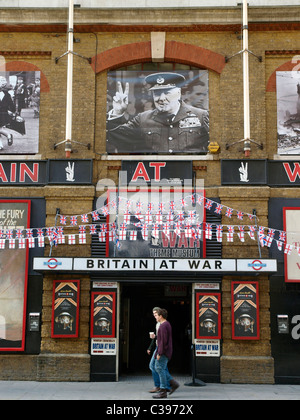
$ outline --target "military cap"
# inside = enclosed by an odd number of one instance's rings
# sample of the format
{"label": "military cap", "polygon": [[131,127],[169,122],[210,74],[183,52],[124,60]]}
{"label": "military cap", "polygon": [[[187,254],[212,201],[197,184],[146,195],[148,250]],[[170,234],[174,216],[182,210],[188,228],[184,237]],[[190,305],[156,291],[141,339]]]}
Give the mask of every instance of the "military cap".
{"label": "military cap", "polygon": [[163,72],[161,73],[157,73],[146,76],[145,79],[146,83],[151,85],[152,86],[148,89],[150,90],[161,89],[168,89],[177,87],[181,87],[184,83],[185,82],[185,78],[183,75],[175,73],[167,72]]}

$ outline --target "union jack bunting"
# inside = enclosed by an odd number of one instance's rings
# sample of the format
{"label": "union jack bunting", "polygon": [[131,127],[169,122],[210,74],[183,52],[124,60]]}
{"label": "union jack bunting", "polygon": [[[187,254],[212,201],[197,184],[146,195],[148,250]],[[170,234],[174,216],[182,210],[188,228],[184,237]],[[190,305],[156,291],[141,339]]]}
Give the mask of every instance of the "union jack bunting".
{"label": "union jack bunting", "polygon": [[110,224],[110,230],[114,231],[118,228],[117,227],[115,222],[114,222]]}
{"label": "union jack bunting", "polygon": [[154,236],[156,238],[160,237],[159,236],[159,226],[156,224],[155,224],[152,229],[152,236]]}
{"label": "union jack bunting", "polygon": [[170,233],[170,225],[168,223],[164,223],[166,224],[163,224],[163,233],[168,236]]}
{"label": "union jack bunting", "polygon": [[96,234],[97,233],[96,228],[98,226],[94,225],[90,225],[89,227],[90,231],[90,234]]}
{"label": "union jack bunting", "polygon": [[141,231],[143,239],[146,240],[148,240],[149,232],[148,226],[147,225],[143,225],[143,227]]}
{"label": "union jack bunting", "polygon": [[192,238],[192,226],[190,225],[186,225],[185,230],[185,236],[188,238]]}
{"label": "union jack bunting", "polygon": [[139,201],[136,203],[136,207],[140,212],[143,208],[143,203]]}
{"label": "union jack bunting", "polygon": [[156,215],[156,223],[158,224],[162,224],[162,215],[163,214],[159,213],[157,214]]}
{"label": "union jack bunting", "polygon": [[119,229],[121,230],[118,230],[123,232],[126,231],[126,227],[127,227],[126,223],[123,223],[121,224]]}
{"label": "union jack bunting", "polygon": [[206,223],[205,232],[205,238],[208,239],[212,239],[212,224]]}
{"label": "union jack bunting", "polygon": [[108,233],[109,237],[108,238],[109,241],[114,241],[115,237],[115,230],[110,230]]}
{"label": "union jack bunting", "polygon": [[279,236],[279,240],[283,242],[287,241],[286,240],[286,232],[282,231],[280,231]]}
{"label": "union jack bunting", "polygon": [[153,203],[149,202],[151,203],[148,203],[148,210],[150,213],[154,210],[154,206]]}
{"label": "union jack bunting", "polygon": [[273,239],[272,237],[268,236],[266,236],[265,239],[265,245],[266,243],[267,247],[271,247],[271,246]]}
{"label": "union jack bunting", "polygon": [[222,204],[217,204],[217,205],[214,211],[216,214],[221,214],[223,206]]}
{"label": "union jack bunting", "polygon": [[121,230],[123,231],[119,231],[119,240],[126,240],[126,230]]}
{"label": "union jack bunting", "polygon": [[150,211],[148,210],[145,215],[145,223],[149,225],[150,224],[152,224],[152,215]]}
{"label": "union jack bunting", "polygon": [[225,214],[225,216],[231,218],[233,213],[233,209],[232,208],[228,208],[228,206]]}
{"label": "union jack bunting", "polygon": [[195,194],[192,194],[190,197],[191,203],[194,204],[195,204],[196,201]]}
{"label": "union jack bunting", "polygon": [[0,238],[5,238],[5,234],[3,229],[1,227],[0,229]]}
{"label": "union jack bunting", "polygon": [[227,237],[227,242],[233,242],[233,233],[232,232],[228,232],[226,233]]}
{"label": "union jack bunting", "polygon": [[182,211],[178,211],[177,213],[178,219],[179,221],[183,221],[184,219],[184,212]]}
{"label": "union jack bunting", "polygon": [[250,226],[252,225],[248,226],[249,230],[248,235],[249,233],[250,238],[253,240],[255,240],[255,230],[256,232],[255,226]]}
{"label": "union jack bunting", "polygon": [[195,210],[193,211],[188,211],[188,216],[191,220],[192,224],[195,220],[196,218],[196,212]]}
{"label": "union jack bunting", "polygon": [[159,206],[158,207],[160,212],[161,212],[165,211],[165,207],[164,203],[159,203]]}
{"label": "union jack bunting", "polygon": [[268,236],[272,238],[274,238],[275,233],[275,229],[268,229]]}
{"label": "union jack bunting", "polygon": [[39,236],[38,239],[38,247],[44,247],[45,245],[45,241],[44,236]]}
{"label": "union jack bunting", "polygon": [[167,221],[169,224],[173,224],[174,218],[173,212],[169,211],[171,212],[168,212],[167,217]]}
{"label": "union jack bunting", "polygon": [[88,221],[88,215],[87,214],[83,214],[82,216],[81,214],[81,221],[84,223],[88,223],[89,219]]}
{"label": "union jack bunting", "polygon": [[5,239],[0,239],[0,249],[5,249]]}
{"label": "union jack bunting", "polygon": [[106,233],[107,231],[107,224],[106,223],[102,223],[100,226],[101,232],[102,232]]}
{"label": "union jack bunting", "polygon": [[66,216],[62,215],[60,215],[60,224],[65,225],[66,225],[67,220]]}
{"label": "union jack bunting", "polygon": [[77,226],[77,216],[71,216],[70,219],[70,224],[73,226]]}
{"label": "union jack bunting", "polygon": [[187,205],[187,203],[186,198],[185,200],[184,198],[180,200],[181,205],[182,207],[186,207]]}
{"label": "union jack bunting", "polygon": [[200,205],[202,205],[204,200],[204,196],[203,195],[199,195],[198,193],[197,203]]}
{"label": "union jack bunting", "polygon": [[65,237],[64,235],[60,235],[60,233],[57,237],[57,244],[65,244]]}
{"label": "union jack bunting", "polygon": [[38,238],[39,237],[43,237],[44,236],[44,232],[42,228],[38,228],[37,231]]}
{"label": "union jack bunting", "polygon": [[238,234],[239,238],[241,242],[244,242],[245,238],[244,237],[244,226],[238,226],[239,231]]}
{"label": "union jack bunting", "polygon": [[202,223],[196,223],[196,229],[197,237],[200,241],[202,237]]}
{"label": "union jack bunting", "polygon": [[108,216],[110,214],[108,206],[105,206],[100,209],[100,210],[104,216]]}
{"label": "union jack bunting", "polygon": [[13,238],[13,230],[12,229],[8,229],[6,232],[6,237],[8,240]]}
{"label": "union jack bunting", "polygon": [[211,210],[212,204],[213,204],[212,200],[206,199],[206,201],[205,208],[209,210]]}
{"label": "union jack bunting", "polygon": [[240,211],[238,211],[237,214],[237,218],[241,220],[243,220],[244,213]]}
{"label": "union jack bunting", "polygon": [[94,211],[91,213],[93,221],[96,221],[100,219],[100,216],[97,211]]}
{"label": "union jack bunting", "polygon": [[130,222],[131,215],[129,213],[125,213],[124,216],[124,222],[127,224],[131,223]]}
{"label": "union jack bunting", "polygon": [[278,240],[276,240],[277,245],[278,249],[278,250],[282,251],[283,242],[282,242]]}
{"label": "union jack bunting", "polygon": [[86,226],[82,225],[80,225],[79,228],[79,232],[80,234],[84,234],[86,231]]}
{"label": "union jack bunting", "polygon": [[24,237],[23,234],[23,229],[17,229],[16,232],[16,237],[19,239]]}
{"label": "union jack bunting", "polygon": [[172,211],[174,211],[175,207],[175,205],[174,201],[170,201],[169,205],[169,209]]}

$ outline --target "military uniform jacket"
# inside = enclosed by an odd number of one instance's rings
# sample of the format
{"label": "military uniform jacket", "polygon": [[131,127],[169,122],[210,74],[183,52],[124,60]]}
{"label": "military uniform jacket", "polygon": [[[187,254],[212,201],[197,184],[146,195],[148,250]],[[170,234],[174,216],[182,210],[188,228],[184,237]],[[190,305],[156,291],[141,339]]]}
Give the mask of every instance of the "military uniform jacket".
{"label": "military uniform jacket", "polygon": [[209,140],[209,133],[208,112],[204,110],[190,106],[182,102],[179,110],[175,117],[172,119],[165,114],[154,110],[146,111],[139,114],[128,122],[122,117],[107,120],[107,153],[136,153],[140,152],[161,153],[178,153],[182,152],[189,153],[200,153],[207,152]]}

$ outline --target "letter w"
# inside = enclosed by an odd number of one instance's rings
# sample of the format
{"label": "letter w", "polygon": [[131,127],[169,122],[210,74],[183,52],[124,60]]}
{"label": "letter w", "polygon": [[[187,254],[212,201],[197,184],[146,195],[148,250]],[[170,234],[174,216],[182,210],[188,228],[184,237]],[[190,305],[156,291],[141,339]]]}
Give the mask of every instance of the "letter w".
{"label": "letter w", "polygon": [[289,164],[290,163],[283,163],[283,165],[287,174],[288,178],[289,178],[290,182],[295,182],[295,181],[298,175],[300,178],[300,166],[298,162],[295,162],[294,165],[294,171],[292,172],[291,168]]}

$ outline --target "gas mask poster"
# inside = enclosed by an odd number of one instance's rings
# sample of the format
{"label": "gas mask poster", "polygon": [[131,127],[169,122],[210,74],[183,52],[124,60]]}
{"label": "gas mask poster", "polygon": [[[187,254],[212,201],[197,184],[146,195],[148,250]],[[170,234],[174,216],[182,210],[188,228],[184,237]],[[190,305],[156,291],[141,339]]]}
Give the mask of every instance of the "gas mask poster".
{"label": "gas mask poster", "polygon": [[108,72],[107,98],[106,147],[107,153],[207,153],[209,142],[208,70],[186,70],[175,72],[123,71]]}
{"label": "gas mask poster", "polygon": [[79,280],[67,280],[65,281],[54,281],[53,290],[52,322],[51,337],[78,337],[79,306]]}
{"label": "gas mask poster", "polygon": [[116,297],[115,299],[116,292],[111,292],[106,291],[102,292],[92,292],[91,317],[91,337],[115,337]]}
{"label": "gas mask poster", "polygon": [[232,282],[232,339],[251,340],[259,339],[259,301],[258,282]]}
{"label": "gas mask poster", "polygon": [[0,200],[0,207],[0,291],[0,351],[23,351],[25,347],[26,307],[28,266],[28,245],[24,243],[24,249],[17,244],[21,240],[15,238],[15,234],[25,238],[25,229],[29,227],[30,221],[30,201],[16,200]]}
{"label": "gas mask poster", "polygon": [[221,339],[221,297],[220,293],[196,293],[196,339]]}

